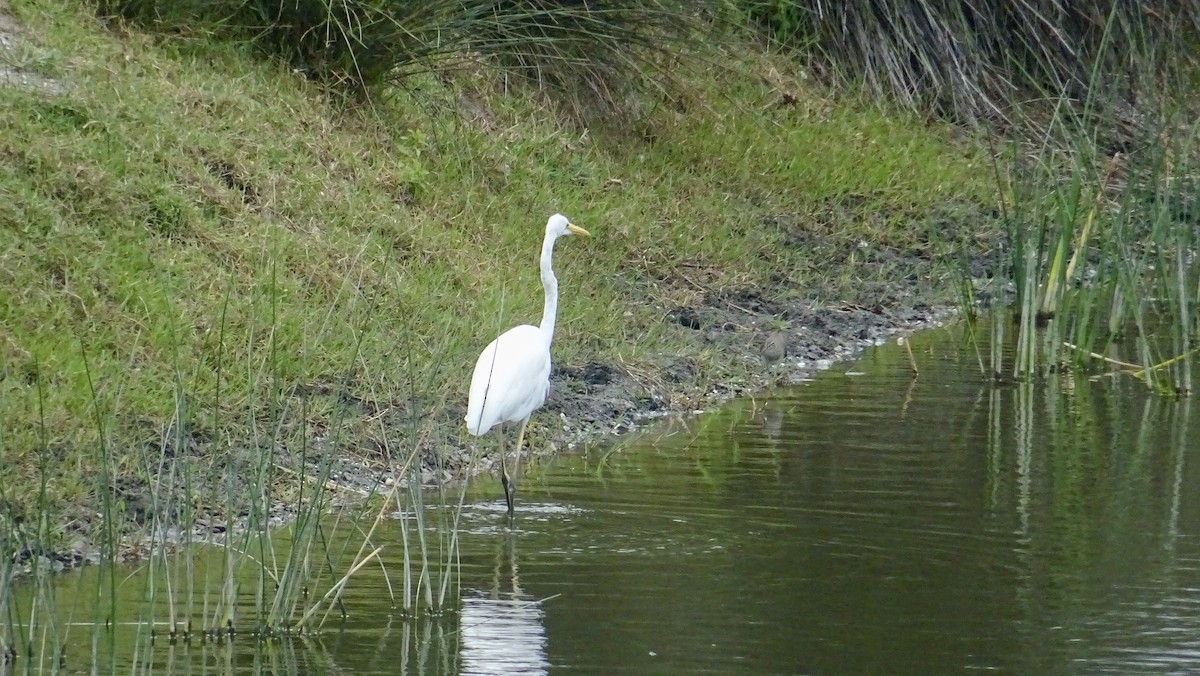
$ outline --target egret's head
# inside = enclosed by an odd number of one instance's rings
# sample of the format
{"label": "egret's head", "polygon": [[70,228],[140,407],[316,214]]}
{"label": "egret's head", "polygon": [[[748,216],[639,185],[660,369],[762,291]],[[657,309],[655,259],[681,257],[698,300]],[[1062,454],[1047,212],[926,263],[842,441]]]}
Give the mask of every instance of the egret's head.
{"label": "egret's head", "polygon": [[556,238],[564,235],[568,235],[572,234],[576,235],[591,236],[586,230],[571,223],[568,218],[560,214],[555,214],[549,218],[547,225],[547,234]]}

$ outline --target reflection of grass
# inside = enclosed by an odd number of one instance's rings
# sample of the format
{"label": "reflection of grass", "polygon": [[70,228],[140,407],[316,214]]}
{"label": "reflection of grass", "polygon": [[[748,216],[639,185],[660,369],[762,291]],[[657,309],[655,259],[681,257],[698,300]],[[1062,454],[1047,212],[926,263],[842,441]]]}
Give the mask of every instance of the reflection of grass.
{"label": "reflection of grass", "polygon": [[997,532],[1016,533],[1022,573],[1019,594],[1028,617],[1045,626],[1062,626],[1074,631],[1094,622],[1098,598],[1103,596],[1105,607],[1125,609],[1156,604],[1157,589],[1169,594],[1178,565],[1174,552],[1180,543],[1179,506],[1188,493],[1184,465],[1192,422],[1189,415],[1194,399],[1175,401],[1149,395],[1141,385],[1126,379],[1100,385],[1077,374],[1062,374],[1040,386],[1029,381],[1012,387],[992,388],[987,392],[988,480],[984,491],[987,510]]}

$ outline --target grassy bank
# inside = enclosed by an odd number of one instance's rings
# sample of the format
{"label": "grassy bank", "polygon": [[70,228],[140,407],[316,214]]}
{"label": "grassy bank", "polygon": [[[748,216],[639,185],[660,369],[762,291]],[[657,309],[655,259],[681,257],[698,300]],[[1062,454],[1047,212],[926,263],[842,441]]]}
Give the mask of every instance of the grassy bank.
{"label": "grassy bank", "polygon": [[563,242],[556,259],[563,298],[555,350],[559,365],[607,364],[637,374],[641,383],[661,381],[664,356],[684,356],[698,364],[697,386],[749,369],[674,320],[670,311],[730,292],[824,305],[878,302],[880,291],[905,278],[920,284],[923,301],[947,297],[960,244],[985,240],[993,227],[979,217],[994,190],[981,151],[950,128],[883,111],[851,96],[833,100],[807,85],[800,64],[742,43],[715,48],[679,77],[686,96],[643,101],[644,113],[615,130],[590,132],[486,68],[462,68],[448,76],[419,75],[373,96],[368,106],[338,103],[325,89],[237,41],[160,38],[120,24],[107,25],[71,3],[19,0],[9,4],[23,28],[22,45],[4,59],[62,84],[62,93],[0,86],[0,459],[6,479],[0,502],[5,523],[27,529],[49,514],[47,535],[56,543],[95,536],[105,499],[134,528],[149,524],[162,458],[188,464],[189,480],[210,488],[241,476],[270,448],[281,495],[294,495],[300,452],[332,454],[395,473],[417,461],[413,450],[461,445],[465,382],[477,351],[503,327],[536,320],[542,306],[535,259],[545,217],[559,210],[593,232],[592,240]]}

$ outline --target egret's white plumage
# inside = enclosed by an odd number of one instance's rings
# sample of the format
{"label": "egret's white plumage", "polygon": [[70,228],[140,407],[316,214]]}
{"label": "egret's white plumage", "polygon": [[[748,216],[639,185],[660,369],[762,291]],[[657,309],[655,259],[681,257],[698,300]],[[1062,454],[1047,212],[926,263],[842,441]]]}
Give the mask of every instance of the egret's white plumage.
{"label": "egret's white plumage", "polygon": [[[542,282],[545,294],[544,312],[540,326],[522,325],[510,329],[491,342],[479,356],[471,381],[466,422],[468,431],[475,436],[483,435],[496,426],[508,422],[519,422],[521,426],[516,449],[516,468],[519,468],[520,451],[526,426],[533,411],[543,405],[549,392],[549,379],[551,368],[551,348],[557,313],[558,285],[552,269],[552,256],[555,243],[559,237],[572,234],[588,236],[587,231],[570,223],[562,214],[555,214],[548,219],[540,260]],[[509,513],[513,512],[513,497],[515,493],[515,476],[510,476],[502,456],[502,476]]]}
{"label": "egret's white plumage", "polygon": [[549,391],[549,377],[551,369],[550,346],[540,328],[530,325],[521,325],[508,330],[485,348],[477,361],[470,388],[467,419],[468,431],[477,436],[484,434],[501,422],[523,421],[544,403]]}

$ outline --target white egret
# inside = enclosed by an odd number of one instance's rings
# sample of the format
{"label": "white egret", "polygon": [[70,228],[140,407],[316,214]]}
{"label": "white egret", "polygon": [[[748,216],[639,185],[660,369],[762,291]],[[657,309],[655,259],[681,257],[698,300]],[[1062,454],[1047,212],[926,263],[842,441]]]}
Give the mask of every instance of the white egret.
{"label": "white egret", "polygon": [[[510,329],[491,342],[479,355],[471,381],[466,419],[467,429],[472,435],[481,436],[497,425],[501,425],[501,453],[502,479],[509,516],[513,513],[520,453],[526,428],[532,412],[543,405],[549,392],[551,365],[551,344],[555,327],[558,297],[558,284],[552,269],[552,254],[557,239],[567,234],[590,236],[587,231],[573,224],[563,215],[555,214],[548,219],[540,257],[541,279],[545,293],[544,310],[540,326],[522,325]],[[503,451],[503,423],[520,422],[513,474],[509,474]]]}

